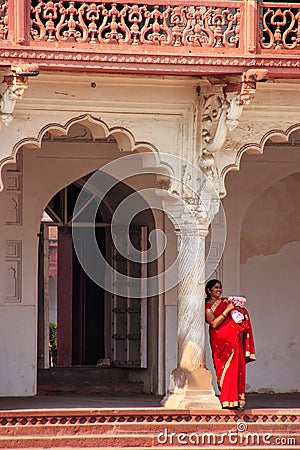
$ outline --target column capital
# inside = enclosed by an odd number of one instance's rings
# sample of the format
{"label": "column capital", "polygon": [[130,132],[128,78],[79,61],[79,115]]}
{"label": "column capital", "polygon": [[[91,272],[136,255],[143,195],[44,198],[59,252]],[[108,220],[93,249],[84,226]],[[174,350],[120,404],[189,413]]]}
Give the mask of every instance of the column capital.
{"label": "column capital", "polygon": [[194,235],[206,237],[208,233],[210,224],[219,208],[219,200],[218,198],[214,208],[212,208],[208,201],[201,200],[201,198],[196,197],[190,198],[192,197],[177,196],[175,197],[170,195],[165,197],[162,202],[164,210],[173,224],[177,235]]}

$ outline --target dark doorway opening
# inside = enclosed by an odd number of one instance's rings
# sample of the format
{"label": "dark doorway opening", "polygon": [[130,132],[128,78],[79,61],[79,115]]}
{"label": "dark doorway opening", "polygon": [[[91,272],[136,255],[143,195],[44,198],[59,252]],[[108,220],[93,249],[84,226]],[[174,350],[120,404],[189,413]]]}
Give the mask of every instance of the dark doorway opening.
{"label": "dark doorway opening", "polygon": [[[39,368],[75,366],[96,366],[98,361],[105,358],[105,341],[107,334],[105,327],[105,301],[107,297],[103,288],[99,286],[88,276],[79,261],[73,244],[72,233],[73,213],[75,204],[85,179],[76,182],[59,191],[50,201],[45,210],[40,232],[39,257],[39,325],[38,354]],[[99,208],[95,219],[96,221],[94,230],[99,250],[106,259],[106,251],[107,231],[110,225],[104,222]],[[84,227],[81,231],[82,239],[85,240],[85,233],[90,231],[89,224],[84,223]],[[50,355],[47,354],[47,348],[50,340]]]}
{"label": "dark doorway opening", "polygon": [[[72,365],[96,365],[99,360],[105,357],[105,297],[104,290],[95,283],[84,271],[73,248],[73,325],[72,332],[73,336],[72,349]],[[97,228],[95,231],[98,244],[102,253],[105,254],[105,228]]]}

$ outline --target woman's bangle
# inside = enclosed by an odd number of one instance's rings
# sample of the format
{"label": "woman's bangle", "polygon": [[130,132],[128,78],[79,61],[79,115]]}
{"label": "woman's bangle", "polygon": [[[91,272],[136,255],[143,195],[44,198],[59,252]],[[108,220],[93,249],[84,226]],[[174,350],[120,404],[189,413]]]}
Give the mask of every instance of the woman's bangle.
{"label": "woman's bangle", "polygon": [[223,317],[224,320],[226,318],[226,315],[223,313],[222,312],[221,317]]}

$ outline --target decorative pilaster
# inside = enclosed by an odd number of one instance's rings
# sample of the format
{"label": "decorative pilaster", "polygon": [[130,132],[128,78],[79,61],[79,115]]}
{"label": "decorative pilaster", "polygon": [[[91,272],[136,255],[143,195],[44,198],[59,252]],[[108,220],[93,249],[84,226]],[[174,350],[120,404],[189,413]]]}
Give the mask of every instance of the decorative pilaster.
{"label": "decorative pilaster", "polygon": [[206,213],[186,204],[179,216],[180,207],[175,202],[171,205],[165,202],[164,206],[174,224],[178,239],[178,360],[178,367],[172,371],[169,391],[163,401],[163,405],[168,408],[192,408],[217,409],[221,407],[212,387],[212,376],[205,366],[205,297],[204,293],[205,247],[205,238],[208,232],[209,221]]}

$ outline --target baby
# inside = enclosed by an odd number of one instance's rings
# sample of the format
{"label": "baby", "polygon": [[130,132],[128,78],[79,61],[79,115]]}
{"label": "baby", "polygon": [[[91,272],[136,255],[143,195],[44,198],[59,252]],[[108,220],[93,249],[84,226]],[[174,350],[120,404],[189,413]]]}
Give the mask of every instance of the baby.
{"label": "baby", "polygon": [[[228,301],[234,301],[234,304],[239,307],[243,308],[246,302],[246,298],[245,297],[237,296],[229,296],[228,299]],[[231,311],[231,315],[233,319],[236,323],[239,323],[243,321],[244,319],[244,314],[236,309],[234,309]]]}

